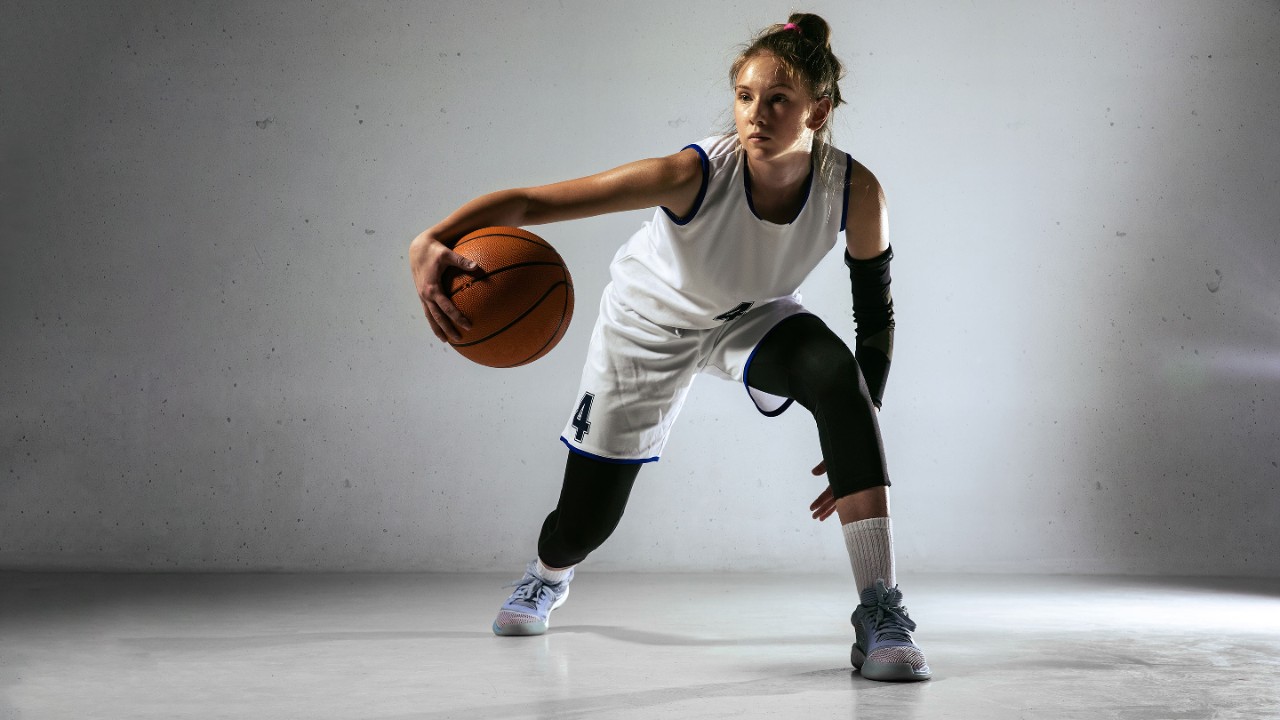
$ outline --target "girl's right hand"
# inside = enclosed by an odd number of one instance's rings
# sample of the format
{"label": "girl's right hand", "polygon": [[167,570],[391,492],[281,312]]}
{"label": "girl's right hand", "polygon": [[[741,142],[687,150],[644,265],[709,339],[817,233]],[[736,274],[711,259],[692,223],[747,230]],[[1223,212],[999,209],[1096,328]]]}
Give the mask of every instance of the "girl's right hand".
{"label": "girl's right hand", "polygon": [[443,276],[448,267],[456,267],[464,271],[472,271],[478,267],[475,263],[450,249],[424,231],[411,242],[409,254],[409,259],[414,282],[427,319],[436,337],[442,341],[461,341],[460,329],[469,330],[472,324],[455,306],[444,291]]}

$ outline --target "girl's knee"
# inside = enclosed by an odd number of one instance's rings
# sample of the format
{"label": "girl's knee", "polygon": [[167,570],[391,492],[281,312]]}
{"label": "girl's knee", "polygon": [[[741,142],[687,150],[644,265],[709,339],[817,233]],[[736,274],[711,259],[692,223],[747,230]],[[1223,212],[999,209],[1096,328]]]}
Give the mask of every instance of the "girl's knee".
{"label": "girl's knee", "polygon": [[864,384],[861,379],[861,372],[854,354],[841,342],[839,343],[827,343],[822,347],[804,354],[803,359],[797,368],[798,377],[794,378],[798,385],[806,389],[814,403],[821,403],[829,401],[847,402],[860,393],[860,387]]}

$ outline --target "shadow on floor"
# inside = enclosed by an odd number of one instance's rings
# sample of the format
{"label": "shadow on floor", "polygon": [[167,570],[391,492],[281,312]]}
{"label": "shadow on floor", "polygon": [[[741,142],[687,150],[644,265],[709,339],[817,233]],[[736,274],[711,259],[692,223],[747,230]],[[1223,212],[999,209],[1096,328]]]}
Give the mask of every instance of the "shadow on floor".
{"label": "shadow on floor", "polygon": [[593,634],[624,642],[655,646],[686,646],[709,647],[734,646],[782,645],[829,645],[832,641],[832,637],[827,635],[714,638],[689,636],[640,630],[618,626],[592,625],[567,625],[550,628],[547,635],[583,633]]}
{"label": "shadow on floor", "polygon": [[[849,710],[869,711],[869,717],[878,715],[877,710],[884,710],[897,720],[912,720],[917,716],[916,709],[937,680],[913,683],[885,683],[866,680],[850,668],[833,668],[785,675],[767,674],[752,680],[625,691],[600,695],[559,698],[526,698],[517,703],[433,712],[381,716],[375,720],[444,720],[479,720],[498,717],[538,717],[574,720],[607,716],[622,711],[633,713],[647,709],[667,708],[668,718],[671,706],[677,703],[724,699],[740,703],[743,699],[793,695],[804,693],[839,693],[847,696]],[[796,706],[795,717],[804,717],[804,708]],[[705,710],[707,706],[703,703],[696,706]]]}

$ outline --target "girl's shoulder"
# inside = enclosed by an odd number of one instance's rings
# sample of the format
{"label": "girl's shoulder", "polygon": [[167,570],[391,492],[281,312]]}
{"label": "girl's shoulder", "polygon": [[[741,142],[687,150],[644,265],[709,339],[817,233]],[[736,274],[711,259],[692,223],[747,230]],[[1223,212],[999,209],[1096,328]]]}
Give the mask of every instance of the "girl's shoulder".
{"label": "girl's shoulder", "polygon": [[847,160],[848,164],[846,172],[846,185],[851,195],[865,196],[869,195],[883,198],[883,191],[877,177],[868,167],[849,155]]}
{"label": "girl's shoulder", "polygon": [[692,144],[699,147],[706,155],[709,161],[735,155],[741,148],[736,132],[727,134],[714,135],[700,140]]}

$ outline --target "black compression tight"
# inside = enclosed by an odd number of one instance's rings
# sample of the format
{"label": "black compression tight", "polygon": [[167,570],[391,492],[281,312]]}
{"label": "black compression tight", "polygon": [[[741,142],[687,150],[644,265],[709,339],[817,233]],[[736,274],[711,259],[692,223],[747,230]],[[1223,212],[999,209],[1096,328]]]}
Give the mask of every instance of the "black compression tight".
{"label": "black compression tight", "polygon": [[[749,368],[748,384],[766,393],[793,398],[812,413],[817,424],[821,451],[827,465],[827,477],[836,498],[873,487],[890,485],[885,469],[884,451],[873,404],[853,353],[818,317],[802,313],[783,320],[761,342]],[[578,564],[607,539],[620,520],[641,465],[610,463],[569,452],[559,504],[545,519],[538,542],[538,555],[549,567],[562,568]]]}
{"label": "black compression tight", "polygon": [[561,494],[556,508],[545,519],[538,542],[538,557],[550,568],[563,568],[578,564],[609,537],[620,521],[632,487],[641,465],[611,463],[569,452]]}
{"label": "black compression tight", "polygon": [[815,315],[803,314],[789,317],[778,324],[761,343],[749,367],[747,381],[750,386],[771,394],[793,398],[812,413],[817,424],[820,446],[834,496],[838,498],[872,487],[890,485],[876,410],[853,352]]}

